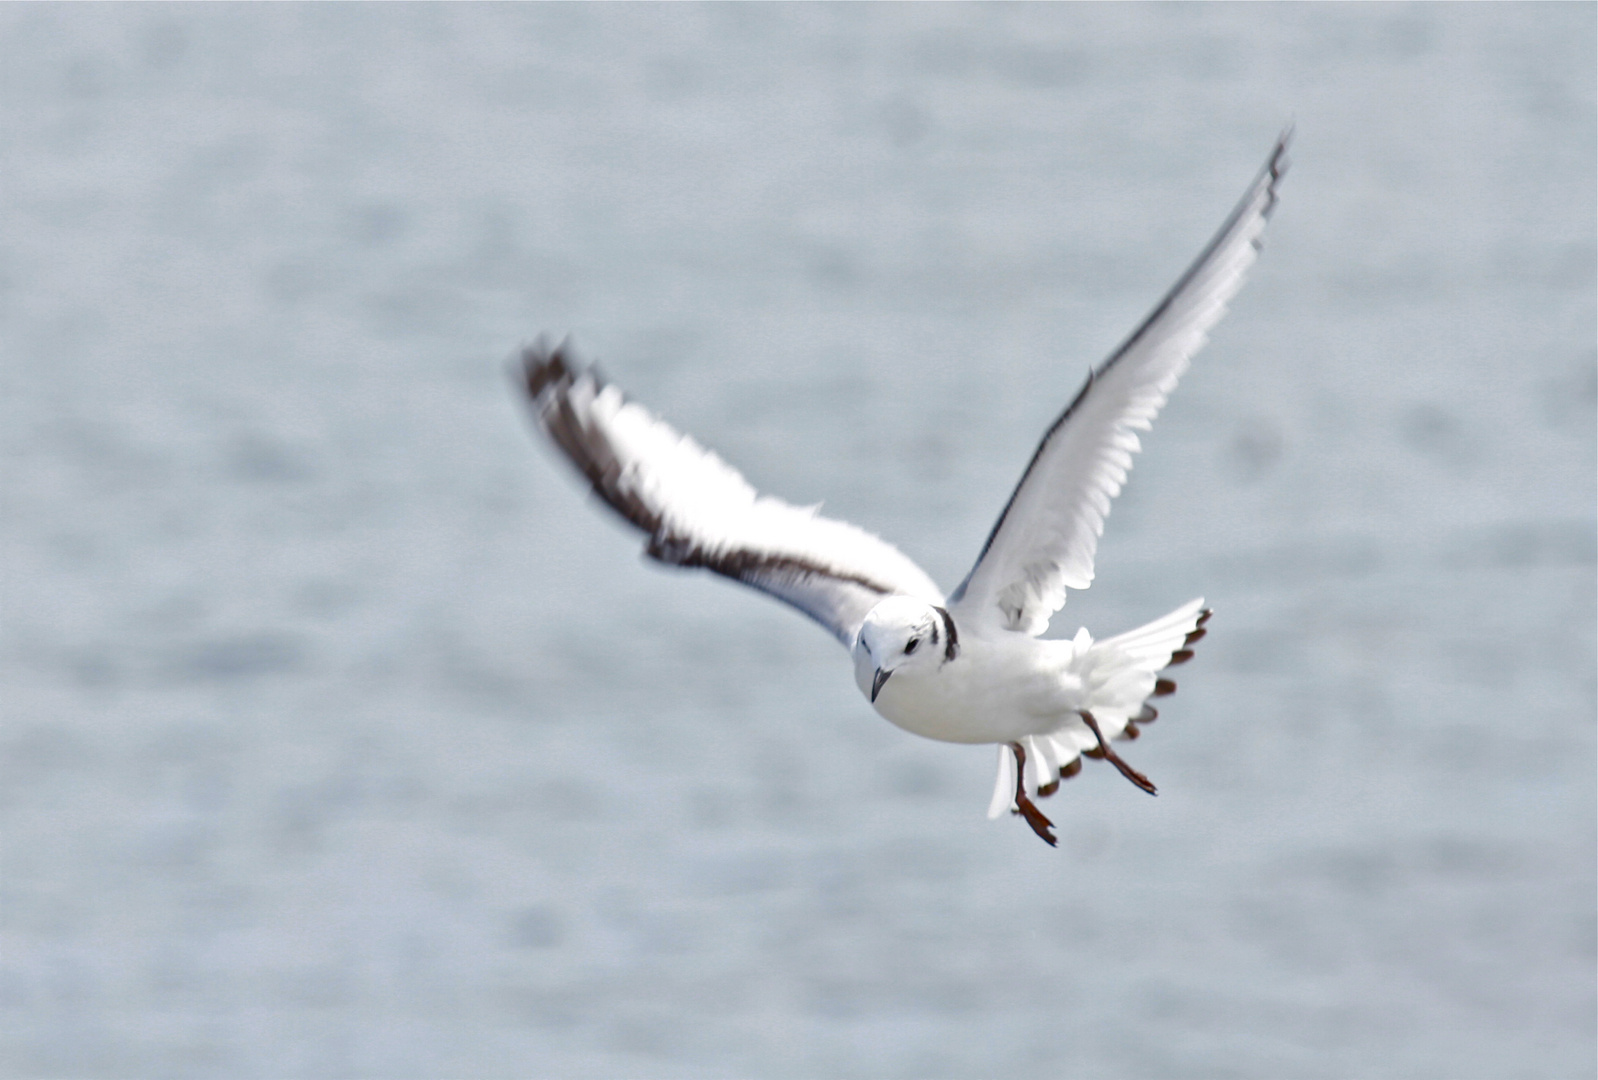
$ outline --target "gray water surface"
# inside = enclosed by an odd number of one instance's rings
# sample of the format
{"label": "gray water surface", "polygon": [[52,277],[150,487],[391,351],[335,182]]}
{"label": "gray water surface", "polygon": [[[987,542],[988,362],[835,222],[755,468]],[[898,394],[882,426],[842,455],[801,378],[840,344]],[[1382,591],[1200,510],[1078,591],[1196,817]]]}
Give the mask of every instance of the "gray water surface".
{"label": "gray water surface", "polygon": [[[1591,4],[1459,6],[24,6],[0,8],[0,352],[4,352],[0,793],[0,1070],[8,1077],[1573,1077],[1594,1075],[1595,10]],[[1206,241],[1292,118],[1295,163],[1253,279],[1161,417],[1109,522],[1093,591],[1074,595],[1051,633],[1118,633],[1202,593],[1217,610],[1209,637],[1129,759],[1161,785],[1155,800],[1095,765],[1048,803],[1063,843],[1050,851],[1017,820],[985,821],[993,751],[914,740],[870,712],[836,643],[794,613],[722,580],[659,570],[525,427],[503,361],[540,331],[570,332],[629,392],[736,463],[758,486],[886,535],[949,587],[960,580],[1045,426]]]}

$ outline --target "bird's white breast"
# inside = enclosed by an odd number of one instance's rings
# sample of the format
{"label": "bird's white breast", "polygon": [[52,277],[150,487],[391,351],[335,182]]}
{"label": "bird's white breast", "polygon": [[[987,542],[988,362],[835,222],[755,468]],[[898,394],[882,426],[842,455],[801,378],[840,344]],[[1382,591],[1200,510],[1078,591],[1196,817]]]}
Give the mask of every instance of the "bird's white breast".
{"label": "bird's white breast", "polygon": [[[1007,634],[999,640],[963,640],[959,657],[928,671],[897,671],[883,686],[874,705],[879,714],[903,730],[932,739],[967,744],[1006,742],[1054,730],[1081,702],[1081,680],[1068,670],[1074,652],[1070,642],[1044,641],[1021,634]],[[869,674],[862,690],[869,693]]]}

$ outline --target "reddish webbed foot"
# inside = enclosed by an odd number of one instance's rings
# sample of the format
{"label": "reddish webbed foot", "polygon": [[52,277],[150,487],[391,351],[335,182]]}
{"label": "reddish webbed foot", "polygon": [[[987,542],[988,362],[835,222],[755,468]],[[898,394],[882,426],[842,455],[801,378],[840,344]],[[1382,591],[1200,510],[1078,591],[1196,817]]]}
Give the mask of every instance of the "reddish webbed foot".
{"label": "reddish webbed foot", "polygon": [[1085,752],[1102,758],[1111,762],[1123,776],[1150,795],[1157,795],[1157,788],[1148,778],[1128,765],[1111,747],[1103,735],[1096,720],[1090,712],[1083,711],[1079,714],[1098,740],[1097,755],[1090,751]]}
{"label": "reddish webbed foot", "polygon": [[1017,773],[1015,802],[1017,808],[1011,812],[1022,816],[1037,835],[1052,847],[1057,845],[1058,841],[1052,831],[1053,823],[1043,814],[1026,794],[1024,784],[1024,767],[1027,753],[1019,743],[1010,743],[1016,762]]}

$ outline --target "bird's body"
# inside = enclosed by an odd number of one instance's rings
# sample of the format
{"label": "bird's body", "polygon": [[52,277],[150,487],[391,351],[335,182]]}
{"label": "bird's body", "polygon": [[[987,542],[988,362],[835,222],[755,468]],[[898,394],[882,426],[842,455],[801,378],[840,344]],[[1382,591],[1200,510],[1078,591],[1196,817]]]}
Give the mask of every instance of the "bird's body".
{"label": "bird's body", "polygon": [[1210,613],[1198,599],[1138,629],[1096,643],[1084,628],[1070,641],[1039,638],[1071,588],[1088,588],[1104,519],[1139,447],[1136,431],[1147,428],[1254,260],[1285,164],[1286,136],[1216,237],[1139,328],[1099,367],[1043,439],[965,581],[947,598],[924,572],[895,548],[858,528],[757,493],[734,469],[623,397],[592,370],[569,362],[564,348],[538,344],[523,353],[525,385],[537,423],[582,472],[601,499],[649,536],[646,554],[665,564],[710,569],[790,603],[825,626],[851,653],[857,685],[883,717],[910,733],[946,742],[999,744],[999,770],[989,816],[1011,809],[1052,845],[1051,825],[1031,801],[1080,769],[1082,756],[1105,759],[1151,795],[1154,785],[1120,759],[1108,740],[1132,738],[1157,715],[1148,700],[1176,689],[1160,672],[1190,658]]}
{"label": "bird's body", "polygon": [[[1076,651],[1072,641],[1035,639],[1009,632],[997,637],[964,637],[959,660],[925,672],[895,672],[895,677],[884,683],[873,704],[880,715],[902,729],[930,739],[963,744],[1007,743],[1053,731],[1086,706],[1085,681],[1073,663]],[[869,698],[874,666],[856,660],[856,683]]]}
{"label": "bird's body", "polygon": [[[1011,631],[960,637],[959,662],[945,662],[927,670],[895,669],[892,678],[884,681],[873,703],[883,717],[904,730],[932,739],[963,744],[1008,743],[1065,732],[1079,734],[1086,749],[1097,744],[1079,713],[1092,710],[1107,737],[1119,736],[1157,687],[1156,671],[1166,668],[1200,618],[1202,601],[1195,601],[1167,617],[1172,647],[1146,657],[1132,657],[1113,641],[1095,643],[1084,629],[1072,640],[1041,639]],[[855,680],[869,699],[874,668],[865,649],[855,649]],[[1106,682],[1105,675],[1128,671],[1124,680]],[[1137,674],[1149,660],[1159,662],[1155,667]]]}

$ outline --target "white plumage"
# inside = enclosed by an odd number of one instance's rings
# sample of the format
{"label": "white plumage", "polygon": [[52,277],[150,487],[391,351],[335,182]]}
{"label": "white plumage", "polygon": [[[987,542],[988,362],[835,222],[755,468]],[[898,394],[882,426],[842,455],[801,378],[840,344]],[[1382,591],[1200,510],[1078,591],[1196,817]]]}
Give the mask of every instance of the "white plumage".
{"label": "white plumage", "polygon": [[1137,432],[1149,430],[1157,413],[1241,285],[1246,271],[1256,258],[1285,163],[1285,134],[1258,178],[1202,254],[1137,330],[1091,375],[1076,399],[1048,431],[973,569],[952,597],[958,612],[986,618],[999,617],[1004,627],[1036,635],[1046,629],[1049,617],[1064,605],[1067,589],[1087,589],[1093,580],[1096,550],[1112,500],[1120,492],[1140,443]]}
{"label": "white plumage", "polygon": [[895,547],[859,528],[761,494],[720,458],[627,400],[592,369],[571,362],[565,349],[540,342],[523,353],[525,384],[536,422],[582,472],[600,497],[648,536],[647,554],[664,563],[713,570],[785,600],[821,623],[852,652],[857,683],[884,718],[909,731],[943,741],[999,744],[1000,764],[990,817],[1012,808],[1052,845],[1051,825],[1031,801],[1080,769],[1082,755],[1104,758],[1152,795],[1154,786],[1121,759],[1107,740],[1137,737],[1139,725],[1157,716],[1147,699],[1175,690],[1158,672],[1189,658],[1209,613],[1198,599],[1137,630],[1095,643],[1083,629],[1071,642],[1038,639],[1068,593],[1091,585],[1096,550],[1112,500],[1121,490],[1140,440],[1254,262],[1285,166],[1285,132],[1261,172],[1209,245],[1143,323],[1089,378],[1075,399],[1048,430],[967,577],[948,600],[926,574]]}
{"label": "white plumage", "polygon": [[821,516],[817,507],[796,507],[774,497],[760,495],[734,468],[624,397],[616,387],[603,384],[593,368],[568,367],[564,352],[539,344],[526,351],[524,359],[535,419],[588,477],[597,494],[650,536],[648,554],[665,563],[710,568],[786,600],[822,623],[846,646],[851,645],[864,616],[884,594],[905,594],[942,604],[943,594],[921,568],[891,545],[855,525]]}

